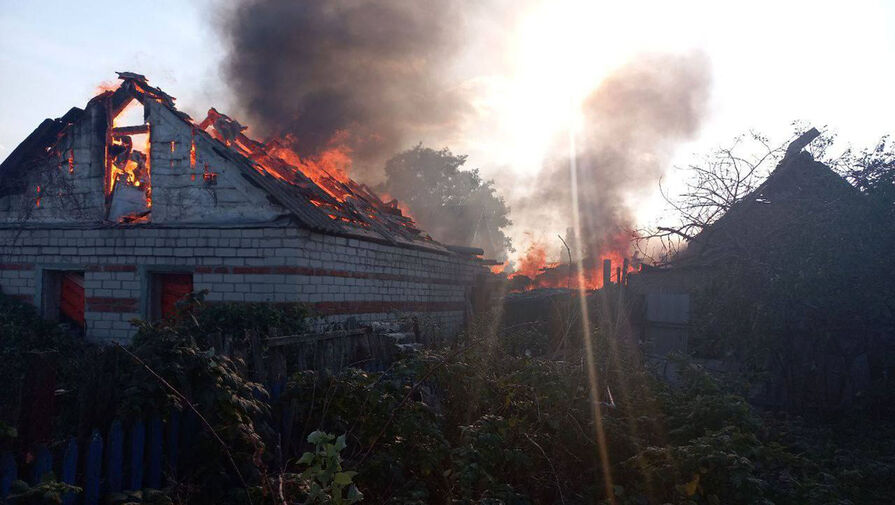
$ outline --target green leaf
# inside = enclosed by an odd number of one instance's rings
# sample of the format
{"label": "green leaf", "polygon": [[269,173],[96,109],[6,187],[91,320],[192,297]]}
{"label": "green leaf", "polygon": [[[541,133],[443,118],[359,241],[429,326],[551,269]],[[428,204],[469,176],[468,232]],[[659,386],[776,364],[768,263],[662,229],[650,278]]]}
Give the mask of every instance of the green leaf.
{"label": "green leaf", "polygon": [[318,430],[308,435],[307,440],[309,443],[317,445],[323,443],[333,440],[333,435],[330,435],[322,431]]}
{"label": "green leaf", "polygon": [[352,478],[358,472],[350,471],[345,472],[339,472],[335,474],[334,479],[334,483],[340,485],[348,485],[352,483]]}
{"label": "green leaf", "polygon": [[348,490],[347,494],[347,498],[349,503],[355,503],[363,500],[364,496],[358,489],[355,485],[351,485]]}
{"label": "green leaf", "polygon": [[313,462],[314,458],[314,454],[309,452],[305,452],[298,461],[297,463],[300,464],[310,465]]}
{"label": "green leaf", "polygon": [[334,447],[336,451],[340,451],[345,448],[347,447],[346,441],[346,437],[343,433],[343,435],[341,435],[337,438],[335,443],[335,447]]}

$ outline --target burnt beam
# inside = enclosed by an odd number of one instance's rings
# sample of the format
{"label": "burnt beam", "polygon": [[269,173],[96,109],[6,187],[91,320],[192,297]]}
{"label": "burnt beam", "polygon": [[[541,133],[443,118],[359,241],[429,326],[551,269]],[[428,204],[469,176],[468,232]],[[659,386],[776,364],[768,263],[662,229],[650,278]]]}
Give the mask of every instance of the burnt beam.
{"label": "burnt beam", "polygon": [[145,134],[150,132],[150,128],[148,124],[140,125],[122,127],[117,127],[112,129],[111,132],[113,136],[123,136]]}

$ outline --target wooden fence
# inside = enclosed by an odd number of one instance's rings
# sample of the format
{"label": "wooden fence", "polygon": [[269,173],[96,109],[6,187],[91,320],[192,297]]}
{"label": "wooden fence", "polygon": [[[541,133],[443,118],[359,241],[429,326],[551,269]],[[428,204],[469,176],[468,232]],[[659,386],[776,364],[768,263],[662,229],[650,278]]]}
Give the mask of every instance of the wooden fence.
{"label": "wooden fence", "polygon": [[0,455],[0,499],[5,500],[10,493],[13,482],[20,479],[33,486],[52,473],[58,481],[81,487],[83,491],[79,495],[68,494],[63,497],[63,504],[96,505],[105,494],[147,488],[161,488],[163,468],[176,469],[180,456],[190,448],[198,433],[200,426],[194,414],[183,414],[174,410],[166,422],[158,415],[134,421],[127,426],[119,420],[115,420],[105,434],[95,429],[87,440],[79,440],[74,437],[52,450],[43,445],[23,456],[21,468],[10,451]]}
{"label": "wooden fence", "polygon": [[[197,415],[188,410],[183,413],[174,410],[166,420],[156,415],[126,423],[116,419],[106,431],[94,430],[87,440],[72,438],[52,448],[39,446],[18,458],[11,452],[0,453],[0,503],[9,497],[13,482],[20,479],[33,486],[52,473],[56,480],[83,488],[80,494],[69,494],[63,497],[63,505],[96,505],[107,494],[161,487],[163,473],[171,475],[189,452],[202,428]],[[374,325],[355,329],[281,336],[274,328],[264,338],[256,332],[246,332],[244,339],[217,334],[210,337],[211,345],[217,351],[243,359],[253,380],[266,384],[273,404],[280,396],[286,387],[286,354],[293,365],[293,370],[324,369],[337,370],[351,365],[371,371],[384,370],[402,347],[419,345],[418,333],[411,331],[402,331],[400,326],[393,324]]]}
{"label": "wooden fence", "polygon": [[275,328],[270,328],[264,337],[255,331],[246,331],[244,336],[213,334],[209,337],[210,344],[216,351],[246,362],[247,372],[253,381],[268,384],[280,383],[290,371],[286,369],[288,360],[290,370],[327,370],[336,371],[346,367],[362,368],[368,371],[381,371],[388,367],[400,350],[419,346],[423,344],[418,331],[412,325],[396,323],[375,323],[371,325],[356,328],[288,335],[283,335]]}

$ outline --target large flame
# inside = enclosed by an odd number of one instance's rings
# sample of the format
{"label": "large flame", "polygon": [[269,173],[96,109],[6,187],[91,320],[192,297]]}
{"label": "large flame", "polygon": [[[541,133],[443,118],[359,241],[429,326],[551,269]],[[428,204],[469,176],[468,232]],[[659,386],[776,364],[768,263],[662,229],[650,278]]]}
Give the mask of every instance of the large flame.
{"label": "large flame", "polygon": [[[146,185],[150,169],[150,135],[148,134],[134,135],[127,139],[137,137],[136,142],[131,148],[130,155],[125,159],[117,160],[113,159],[110,163],[109,188],[110,194],[114,189],[116,183],[120,182],[137,187]],[[113,138],[111,142],[112,146],[125,146],[125,138]],[[151,200],[147,189],[147,204],[151,206]]]}
{"label": "large flame", "polygon": [[568,261],[551,262],[547,261],[547,248],[545,244],[538,242],[533,243],[519,261],[515,271],[508,276],[513,283],[512,291],[526,291],[541,288],[564,288],[594,290],[600,289],[604,286],[603,269],[603,260],[611,261],[611,282],[620,282],[617,278],[627,261],[627,273],[634,270],[635,262],[631,260],[631,238],[625,233],[606,241],[607,245],[594,254],[585,257],[580,263],[582,271],[579,276],[579,264],[575,262],[569,265]]}
{"label": "large flame", "polygon": [[[288,137],[269,142],[268,154],[284,162],[298,170],[333,197],[342,202],[348,192],[343,186],[349,182],[349,174],[352,162],[349,149],[342,146],[334,146],[316,155],[303,158],[288,146],[293,143]],[[271,172],[278,172],[274,168],[266,166],[263,159],[257,160]]]}
{"label": "large flame", "polygon": [[395,200],[384,199],[376,195],[367,187],[357,183],[350,178],[352,163],[351,150],[347,144],[348,131],[337,132],[322,151],[308,156],[300,156],[293,147],[299,143],[292,135],[276,137],[264,143],[252,139],[245,133],[248,128],[212,108],[205,119],[197,127],[254,161],[259,171],[294,185],[303,186],[308,179],[335,201],[347,205],[341,209],[330,200],[309,193],[309,200],[315,205],[324,209],[332,219],[350,222],[365,227],[378,220],[375,211],[388,216],[405,227],[412,228],[414,222],[406,207]]}

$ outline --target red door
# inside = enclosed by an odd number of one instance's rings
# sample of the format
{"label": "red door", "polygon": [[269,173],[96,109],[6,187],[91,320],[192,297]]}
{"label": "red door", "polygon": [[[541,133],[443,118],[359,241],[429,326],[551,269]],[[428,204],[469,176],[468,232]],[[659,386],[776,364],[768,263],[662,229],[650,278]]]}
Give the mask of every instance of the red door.
{"label": "red door", "polygon": [[161,316],[164,318],[174,315],[176,311],[175,304],[184,297],[193,291],[193,283],[192,274],[165,274],[160,276],[160,300]]}
{"label": "red door", "polygon": [[61,315],[78,324],[81,328],[85,328],[85,297],[83,279],[83,274],[74,272],[66,272],[62,274],[60,282],[60,293],[59,308]]}

